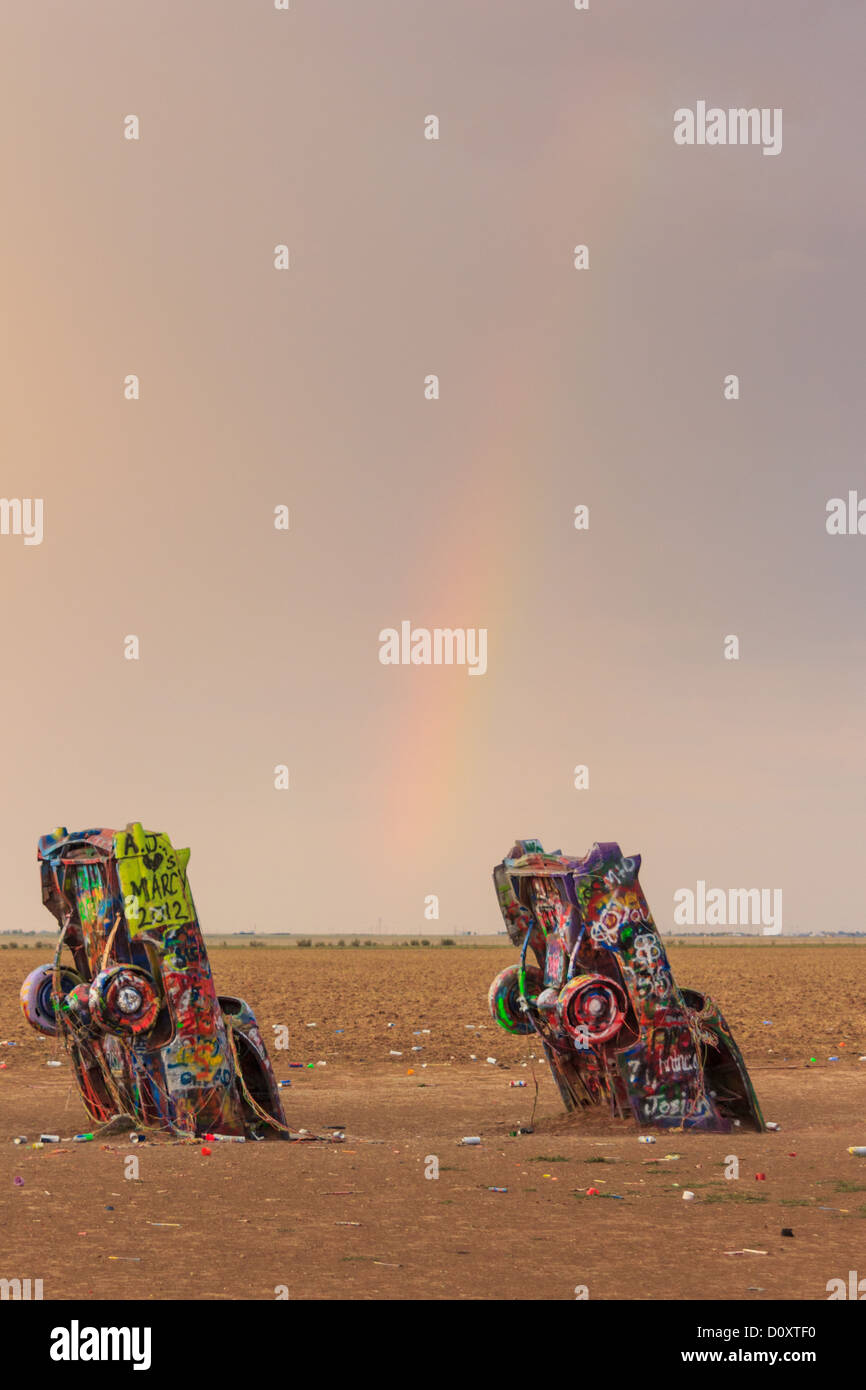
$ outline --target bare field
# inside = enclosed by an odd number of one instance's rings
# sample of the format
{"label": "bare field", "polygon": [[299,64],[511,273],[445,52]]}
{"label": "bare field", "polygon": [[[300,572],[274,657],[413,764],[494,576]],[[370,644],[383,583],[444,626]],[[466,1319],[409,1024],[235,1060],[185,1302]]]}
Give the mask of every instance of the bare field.
{"label": "bare field", "polygon": [[[205,1158],[198,1143],[63,1143],[36,1150],[12,1145],[14,1135],[71,1134],[88,1126],[67,1065],[46,1067],[63,1054],[25,1025],[16,1000],[20,981],[46,954],[30,949],[0,952],[0,1042],[0,1104],[1,1276],[43,1278],[46,1299],[272,1299],[283,1284],[292,1298],[573,1299],[575,1285],[588,1285],[590,1298],[824,1299],[827,1281],[862,1266],[866,1226],[866,1161],[847,1155],[847,1145],[866,1143],[866,1032],[860,946],[756,944],[746,951],[692,945],[669,949],[677,982],[712,993],[722,1007],[746,1057],[765,1115],[783,1126],[778,1134],[715,1136],[657,1132],[656,1146],[639,1145],[637,1127],[601,1115],[566,1117],[544,1065],[531,1062],[531,1040],[510,1037],[494,1026],[485,1006],[488,981],[515,956],[510,946],[299,950],[210,947],[217,989],[247,998],[269,1038],[275,1025],[289,1025],[291,1051],[271,1050],[291,1123],[315,1131],[345,1125],[346,1143],[219,1145]],[[124,1178],[125,1159],[139,1157],[139,1180]],[[739,1180],[724,1178],[726,1159],[739,1158]],[[460,1147],[463,1135],[481,1135],[480,1147]],[[424,1178],[432,1156],[438,1160],[439,1178]],[[510,1134],[531,1120],[534,1134]]]}

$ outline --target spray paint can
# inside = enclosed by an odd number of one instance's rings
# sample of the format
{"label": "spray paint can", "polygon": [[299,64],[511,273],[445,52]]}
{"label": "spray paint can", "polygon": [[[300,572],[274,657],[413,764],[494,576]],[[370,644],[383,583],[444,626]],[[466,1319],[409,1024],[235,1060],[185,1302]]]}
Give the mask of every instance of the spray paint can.
{"label": "spray paint can", "polygon": [[460,1144],[467,1146],[471,1146],[480,1145],[482,1141],[480,1136],[466,1136],[461,1139]]}
{"label": "spray paint can", "polygon": [[849,1154],[856,1156],[866,1156],[866,1146],[850,1146],[847,1150]]}

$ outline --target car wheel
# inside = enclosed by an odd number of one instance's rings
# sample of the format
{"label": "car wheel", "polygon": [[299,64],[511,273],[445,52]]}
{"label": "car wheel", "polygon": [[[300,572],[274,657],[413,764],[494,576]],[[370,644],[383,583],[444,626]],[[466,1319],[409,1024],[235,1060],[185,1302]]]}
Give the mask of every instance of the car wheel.
{"label": "car wheel", "polygon": [[[500,973],[491,984],[488,995],[488,1002],[493,1019],[506,1031],[513,1034],[531,1034],[534,1030],[531,1020],[521,1008],[520,989],[519,985],[520,971],[518,966],[510,966]],[[525,971],[525,994],[529,1004],[534,1004],[544,985],[542,972],[536,967],[530,966]]]}
{"label": "car wheel", "polygon": [[[46,1035],[55,1036],[58,1031],[53,1002],[54,980],[54,964],[45,964],[30,972],[21,986],[20,1000],[24,1016],[31,1026]],[[61,966],[59,979],[61,1000],[72,990],[82,982],[81,976],[68,968]]]}

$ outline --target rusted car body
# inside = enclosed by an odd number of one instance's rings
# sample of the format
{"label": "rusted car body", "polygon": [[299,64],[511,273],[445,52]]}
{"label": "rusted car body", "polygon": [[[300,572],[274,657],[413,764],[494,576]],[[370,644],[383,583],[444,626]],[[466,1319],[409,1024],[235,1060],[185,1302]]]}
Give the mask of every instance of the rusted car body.
{"label": "rusted car body", "polygon": [[[616,842],[597,843],[583,859],[546,853],[537,840],[518,841],[507,858],[494,869],[494,882],[509,937],[521,951],[520,963],[502,972],[492,983],[488,997],[493,1018],[509,1032],[537,1035],[567,1110],[607,1102],[615,1116],[632,1116],[641,1126],[728,1131],[737,1127],[761,1131],[766,1127],[745,1064],[721,1012],[709,996],[676,986],[665,949],[638,881],[641,856],[624,857]],[[529,950],[538,963],[526,964]]]}
{"label": "rusted car body", "polygon": [[[217,995],[186,872],[190,850],[174,848],[166,835],[146,832],[138,822],[119,832],[102,828],[70,833],[63,827],[39,839],[43,902],[60,924],[55,961],[32,972],[22,986],[21,1003],[28,1021],[42,1032],[64,1036],[85,1107],[94,1122],[125,1114],[141,1126],[186,1135],[218,1134],[250,1138],[289,1134],[269,1058],[252,1011],[242,999]],[[61,959],[65,947],[72,965]]]}

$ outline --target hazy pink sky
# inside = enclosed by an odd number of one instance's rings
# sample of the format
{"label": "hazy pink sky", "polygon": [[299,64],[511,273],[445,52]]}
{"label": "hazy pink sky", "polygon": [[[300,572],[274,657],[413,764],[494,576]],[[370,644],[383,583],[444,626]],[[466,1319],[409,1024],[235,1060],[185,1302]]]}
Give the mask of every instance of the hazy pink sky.
{"label": "hazy pink sky", "polygon": [[[191,849],[190,880],[205,930],[396,931],[496,930],[501,925],[489,874],[519,836],[580,855],[598,838],[644,854],[643,884],[659,926],[670,927],[677,887],[781,887],[786,931],[865,926],[850,884],[863,845],[864,536],[827,536],[826,501],[866,487],[863,462],[864,10],[860,3],[593,3],[581,14],[565,0],[294,0],[287,14],[260,0],[16,3],[4,7],[0,61],[3,101],[3,496],[44,499],[43,544],[0,534],[4,770],[0,848],[6,928],[47,929],[34,854],[40,833],[139,820]],[[673,112],[697,103],[784,109],[783,150],[675,146]],[[488,670],[380,665],[378,633],[407,619],[417,626],[488,629]],[[725,374],[740,375],[740,401],[723,400]],[[141,400],[123,400],[126,374],[140,375]],[[723,660],[723,639],[740,636],[741,661]],[[290,531],[272,528],[277,503],[291,507]],[[590,270],[573,270],[575,244],[590,246]],[[425,895],[439,895],[439,923],[423,919]],[[573,529],[576,504],[590,506],[590,531]],[[290,246],[291,270],[272,268],[278,243]],[[589,765],[590,790],[573,788],[574,765]],[[427,374],[440,375],[441,399],[423,399]],[[139,636],[141,660],[123,659],[127,634]],[[128,113],[141,121],[140,141],[122,138]],[[427,115],[439,115],[440,140],[423,139]],[[274,765],[285,763],[291,788],[274,790]]]}

